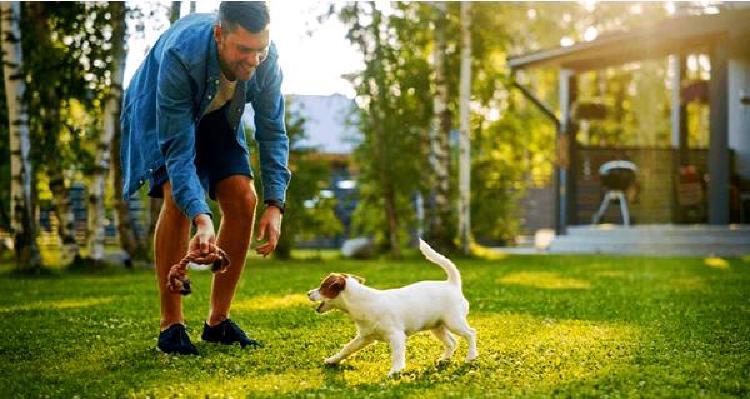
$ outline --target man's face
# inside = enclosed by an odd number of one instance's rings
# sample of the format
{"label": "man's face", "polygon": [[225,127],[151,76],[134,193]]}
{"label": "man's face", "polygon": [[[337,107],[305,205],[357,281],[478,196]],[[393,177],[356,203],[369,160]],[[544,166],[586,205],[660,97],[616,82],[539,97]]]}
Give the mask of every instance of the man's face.
{"label": "man's face", "polygon": [[219,60],[222,70],[228,80],[247,80],[251,78],[257,66],[267,57],[270,40],[268,27],[257,33],[252,33],[238,25],[231,30],[218,24],[215,27],[215,37],[217,45]]}

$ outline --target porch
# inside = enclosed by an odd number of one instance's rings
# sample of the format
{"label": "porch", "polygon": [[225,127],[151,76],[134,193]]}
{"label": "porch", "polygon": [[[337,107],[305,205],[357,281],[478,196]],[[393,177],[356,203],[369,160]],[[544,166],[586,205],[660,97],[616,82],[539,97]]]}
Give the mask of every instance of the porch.
{"label": "porch", "polygon": [[[746,226],[736,227],[735,223],[750,223],[750,116],[750,48],[740,43],[750,43],[750,8],[738,6],[722,8],[720,14],[675,16],[656,24],[620,33],[603,35],[595,40],[509,58],[517,88],[549,117],[557,127],[557,157],[553,187],[552,224],[557,235],[548,249],[556,252],[577,249],[585,252],[642,253],[658,253],[669,244],[675,254],[720,254],[733,255],[750,252],[750,229]],[[587,72],[668,57],[671,80],[670,146],[654,146],[592,145],[580,139],[579,128],[584,120],[607,112],[601,104],[584,103],[578,99],[579,76]],[[602,199],[604,191],[599,181],[598,167],[604,162],[618,159],[631,160],[639,167],[635,188],[627,196],[635,224],[632,228],[588,226]],[[519,76],[526,70],[539,67],[553,67],[559,70],[559,113],[535,96]],[[688,142],[687,103],[700,100],[709,106],[707,145],[699,148]],[[710,62],[710,79],[695,81],[687,79],[686,57],[697,54],[707,55]],[[607,223],[621,223],[619,208],[614,206],[603,216]],[[697,246],[700,236],[716,243],[713,248]],[[746,245],[747,250],[726,247],[725,243]],[[691,171],[693,179],[685,179],[685,170]],[[584,245],[601,241],[601,245]]]}

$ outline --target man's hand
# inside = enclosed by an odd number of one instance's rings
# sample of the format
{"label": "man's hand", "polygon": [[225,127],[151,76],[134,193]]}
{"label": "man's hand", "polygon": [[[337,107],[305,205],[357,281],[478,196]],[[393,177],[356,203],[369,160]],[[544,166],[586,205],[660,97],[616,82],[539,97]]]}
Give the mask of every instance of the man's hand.
{"label": "man's hand", "polygon": [[209,244],[215,244],[216,238],[213,224],[211,218],[206,214],[198,214],[193,221],[196,227],[196,232],[190,242],[189,249],[191,251],[199,248],[201,254],[208,254],[209,250]]}
{"label": "man's hand", "polygon": [[266,237],[268,241],[256,247],[256,253],[265,257],[273,252],[277,245],[280,235],[281,220],[282,218],[281,212],[276,206],[268,206],[265,210],[260,220],[257,241],[262,241]]}

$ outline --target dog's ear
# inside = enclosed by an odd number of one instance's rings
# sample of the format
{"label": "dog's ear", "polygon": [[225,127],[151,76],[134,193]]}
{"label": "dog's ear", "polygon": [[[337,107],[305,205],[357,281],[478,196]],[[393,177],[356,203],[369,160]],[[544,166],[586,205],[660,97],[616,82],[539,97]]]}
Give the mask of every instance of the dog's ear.
{"label": "dog's ear", "polygon": [[331,274],[325,278],[321,284],[320,289],[320,294],[327,298],[332,299],[338,296],[340,292],[344,290],[346,285],[346,279],[344,275],[338,274]]}
{"label": "dog's ear", "polygon": [[365,278],[355,275],[351,275],[351,274],[347,276],[353,278],[356,280],[361,284],[364,284],[365,282]]}

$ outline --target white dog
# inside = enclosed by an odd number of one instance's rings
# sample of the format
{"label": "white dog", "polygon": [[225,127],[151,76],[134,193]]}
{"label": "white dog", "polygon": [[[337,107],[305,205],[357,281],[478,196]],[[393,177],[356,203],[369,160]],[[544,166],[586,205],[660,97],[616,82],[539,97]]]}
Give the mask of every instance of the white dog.
{"label": "white dog", "polygon": [[454,354],[456,343],[451,332],[461,336],[467,340],[469,347],[465,361],[470,362],[477,358],[476,331],[469,326],[466,319],[469,311],[469,302],[463,297],[460,273],[452,262],[432,249],[432,248],[420,239],[420,250],[427,259],[442,267],[448,275],[447,281],[423,281],[402,288],[385,290],[377,290],[364,285],[364,280],[356,276],[340,274],[331,274],[324,279],[319,288],[309,291],[308,295],[311,301],[321,301],[316,312],[323,313],[333,309],[339,309],[347,313],[356,324],[357,334],[355,338],[342,348],[340,352],[325,360],[325,364],[336,364],[376,340],[386,341],[390,343],[392,351],[392,365],[388,375],[391,376],[400,372],[405,366],[405,348],[407,336],[420,331],[429,330],[444,344],[446,349],[440,361],[447,361]]}

